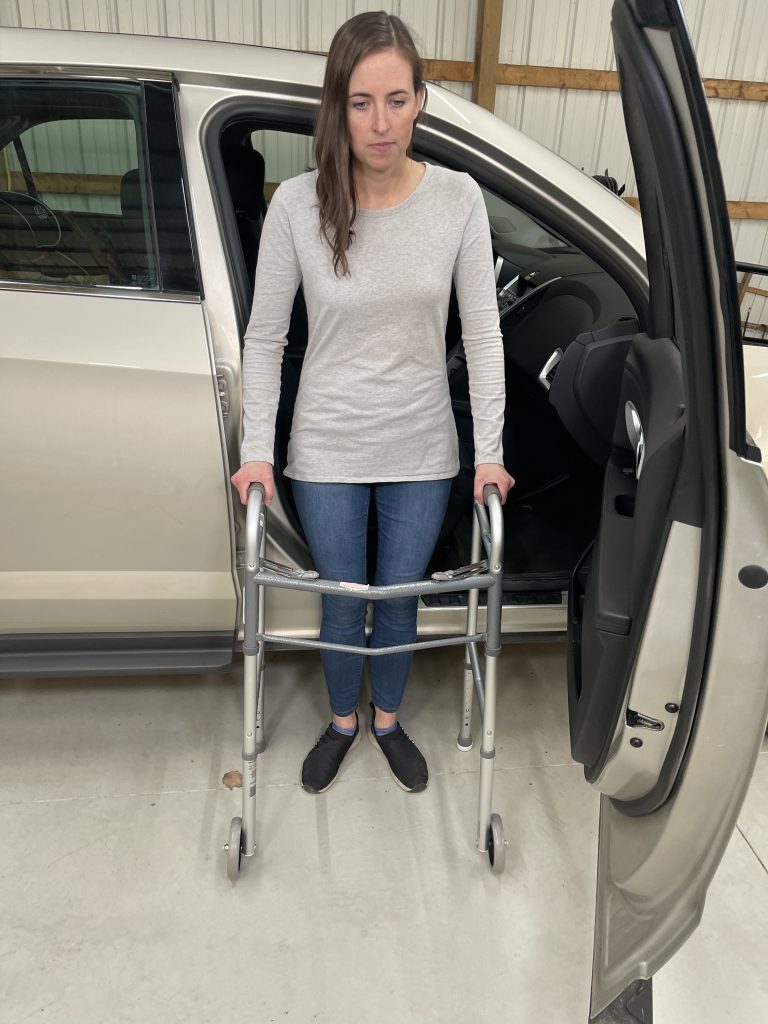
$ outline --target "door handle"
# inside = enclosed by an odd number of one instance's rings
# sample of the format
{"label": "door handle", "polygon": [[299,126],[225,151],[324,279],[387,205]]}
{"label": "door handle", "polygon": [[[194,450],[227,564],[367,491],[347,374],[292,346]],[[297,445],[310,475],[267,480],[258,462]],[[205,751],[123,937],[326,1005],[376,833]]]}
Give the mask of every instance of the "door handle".
{"label": "door handle", "polygon": [[644,465],[645,447],[645,440],[642,422],[635,406],[631,401],[627,401],[625,407],[625,422],[629,440],[635,455],[635,476],[638,481]]}
{"label": "door handle", "polygon": [[563,350],[558,347],[550,356],[544,365],[538,376],[539,382],[547,392],[550,390],[554,375],[556,369],[563,356]]}

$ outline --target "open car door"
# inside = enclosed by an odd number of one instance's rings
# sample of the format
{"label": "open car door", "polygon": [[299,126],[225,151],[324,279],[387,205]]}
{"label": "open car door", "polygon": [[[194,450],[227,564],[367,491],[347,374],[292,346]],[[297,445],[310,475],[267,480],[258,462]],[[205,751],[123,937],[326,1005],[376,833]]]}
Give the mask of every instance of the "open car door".
{"label": "open car door", "polygon": [[550,398],[557,407],[568,388],[575,409],[590,389],[611,387],[619,402],[611,408],[601,522],[596,542],[572,578],[569,633],[569,703],[573,757],[584,765],[586,780],[602,793],[591,1011],[592,1021],[651,1021],[651,977],[685,941],[701,919],[706,892],[734,828],[760,746],[768,714],[768,484],[759,453],[746,433],[741,331],[733,251],[720,168],[699,73],[678,0],[614,0],[613,31],[625,116],[638,182],[649,268],[650,310],[645,332],[628,323],[582,339],[568,350],[554,380]]}

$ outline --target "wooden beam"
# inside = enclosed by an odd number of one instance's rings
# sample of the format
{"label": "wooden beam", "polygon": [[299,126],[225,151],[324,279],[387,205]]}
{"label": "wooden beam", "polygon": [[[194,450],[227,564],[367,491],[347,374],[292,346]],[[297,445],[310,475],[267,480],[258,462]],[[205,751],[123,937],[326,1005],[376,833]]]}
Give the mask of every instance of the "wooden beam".
{"label": "wooden beam", "polygon": [[[73,195],[81,195],[120,196],[121,175],[53,172],[34,172],[33,177],[37,190],[42,193]],[[27,186],[21,171],[11,171],[11,190],[26,192]],[[4,174],[0,170],[0,182],[4,181]]]}
{"label": "wooden beam", "polygon": [[470,61],[463,61],[428,59],[424,59],[423,63],[425,79],[433,81],[473,82],[475,63]]}
{"label": "wooden beam", "polygon": [[[733,220],[752,220],[761,221],[768,220],[768,202],[739,200],[727,202],[729,218]],[[639,200],[637,197],[627,196],[622,196],[624,200],[636,209],[640,210]]]}
{"label": "wooden beam", "polygon": [[743,300],[745,293],[749,290],[749,286],[752,278],[752,273],[746,272],[741,279],[738,286],[738,295],[740,305]]}
{"label": "wooden beam", "polygon": [[768,101],[768,83],[751,81],[727,80],[704,78],[703,81],[706,95],[710,97],[731,100]]}
{"label": "wooden beam", "polygon": [[743,219],[754,220],[768,220],[768,202],[764,202],[740,200],[741,201],[728,201],[729,218],[737,220]]}
{"label": "wooden beam", "polygon": [[498,83],[504,85],[608,91],[618,91],[618,77],[616,71],[602,71],[587,69],[565,68],[522,65],[499,64],[497,74]]}
{"label": "wooden beam", "polygon": [[[615,92],[619,90],[618,74],[614,71],[588,69],[508,65],[500,64],[498,70],[498,84]],[[768,83],[750,81],[703,78],[705,94],[709,97],[731,100],[768,101]]]}
{"label": "wooden beam", "polygon": [[478,0],[475,57],[472,96],[473,101],[492,112],[494,112],[499,61],[503,0]]}
{"label": "wooden beam", "polygon": [[[746,286],[745,291],[749,293],[764,297],[768,297],[768,290],[762,289],[756,287]],[[750,277],[753,275],[745,275],[745,277]]]}
{"label": "wooden beam", "polygon": [[[560,88],[593,91],[618,91],[618,74],[610,70],[503,64],[499,63],[496,69],[496,84],[548,88]],[[768,101],[768,82],[707,78],[703,78],[705,92],[708,97],[729,100]],[[477,62],[441,60],[424,60],[425,74],[432,81],[477,81]],[[481,3],[478,13],[480,17],[483,6],[488,6]],[[479,26],[478,41],[483,40]]]}

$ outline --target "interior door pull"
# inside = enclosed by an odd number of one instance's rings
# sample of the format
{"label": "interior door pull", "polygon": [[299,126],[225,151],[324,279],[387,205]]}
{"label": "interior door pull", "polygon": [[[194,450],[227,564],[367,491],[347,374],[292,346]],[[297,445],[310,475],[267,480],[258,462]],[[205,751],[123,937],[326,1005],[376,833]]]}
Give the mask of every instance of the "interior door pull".
{"label": "interior door pull", "polygon": [[538,376],[539,381],[542,386],[547,392],[550,390],[555,370],[563,356],[563,350],[559,347],[550,356]]}
{"label": "interior door pull", "polygon": [[628,436],[635,455],[635,476],[638,481],[643,468],[645,452],[645,439],[642,423],[636,408],[631,401],[627,401],[625,407],[625,419]]}

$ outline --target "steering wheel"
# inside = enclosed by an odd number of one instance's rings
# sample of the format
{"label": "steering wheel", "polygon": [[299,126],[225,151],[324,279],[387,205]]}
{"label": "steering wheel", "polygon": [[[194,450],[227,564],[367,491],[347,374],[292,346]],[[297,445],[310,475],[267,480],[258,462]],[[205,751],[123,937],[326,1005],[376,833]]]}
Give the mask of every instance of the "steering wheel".
{"label": "steering wheel", "polygon": [[32,248],[44,250],[54,248],[60,243],[62,236],[61,225],[54,211],[43,201],[25,193],[4,190],[0,195],[0,236],[5,236],[7,249],[25,249]]}

